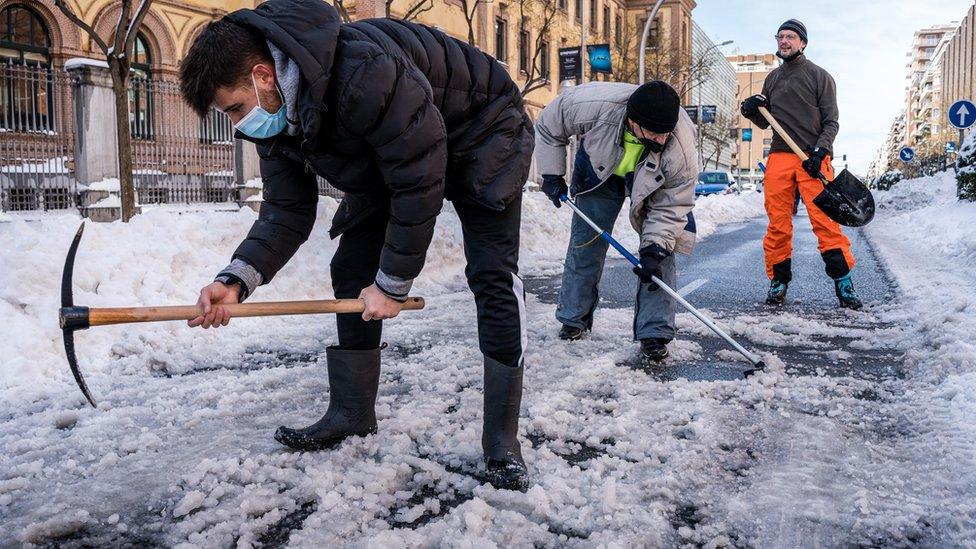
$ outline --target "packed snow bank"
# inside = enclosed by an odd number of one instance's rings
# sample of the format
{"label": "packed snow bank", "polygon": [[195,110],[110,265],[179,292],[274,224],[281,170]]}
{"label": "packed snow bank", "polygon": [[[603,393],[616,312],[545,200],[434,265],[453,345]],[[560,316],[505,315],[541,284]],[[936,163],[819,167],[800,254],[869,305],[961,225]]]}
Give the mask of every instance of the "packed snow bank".
{"label": "packed snow bank", "polygon": [[[74,304],[96,307],[118,307],[187,304],[196,302],[197,292],[225,265],[257,216],[247,207],[234,212],[184,211],[179,214],[157,207],[135,217],[130,223],[87,224],[74,266]],[[0,361],[0,388],[21,387],[18,398],[30,399],[33,391],[43,391],[45,383],[70,381],[57,321],[64,256],[81,219],[76,215],[62,214],[28,221],[15,215],[6,216],[0,226],[0,314],[5,320],[0,327],[0,340],[9,342]],[[224,338],[214,331],[190,330],[181,322],[159,323],[150,330],[134,330],[125,326],[105,327],[75,333],[82,368],[87,373],[135,373],[144,369],[147,355],[156,370],[174,373],[198,367],[201,355],[215,361],[241,353],[245,345],[265,340],[280,326],[302,321],[284,316],[260,320],[239,319],[234,323],[244,337]],[[338,202],[323,196],[319,203],[318,221],[308,242],[269,285],[259,288],[253,301],[332,298],[329,263],[337,244],[326,234]],[[572,213],[569,208],[555,209],[542,193],[530,192],[524,196],[520,264],[525,275],[559,272],[567,246]],[[461,226],[449,202],[440,216],[425,267],[414,288],[414,294],[432,296],[464,288],[464,255]],[[700,234],[708,235],[720,223],[748,219],[761,211],[761,194],[714,196],[700,200],[696,211]],[[630,227],[625,206],[614,232],[630,248],[637,248],[637,235]]]}
{"label": "packed snow bank", "polygon": [[955,174],[950,171],[927,177],[902,181],[886,192],[877,192],[878,215],[869,228],[869,234],[888,264],[906,299],[916,305],[912,308],[919,313],[914,319],[918,326],[909,356],[918,362],[918,373],[935,381],[943,380],[946,375],[976,373],[976,296],[976,203],[957,200]]}

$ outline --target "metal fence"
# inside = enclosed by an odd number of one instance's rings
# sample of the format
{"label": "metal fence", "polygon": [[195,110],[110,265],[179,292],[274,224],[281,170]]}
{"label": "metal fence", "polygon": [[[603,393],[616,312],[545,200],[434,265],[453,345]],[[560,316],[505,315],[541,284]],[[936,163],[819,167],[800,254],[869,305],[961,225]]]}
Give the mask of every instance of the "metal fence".
{"label": "metal fence", "polygon": [[0,60],[0,211],[50,210],[72,208],[78,205],[78,187],[73,173],[74,147],[74,136],[71,106],[71,79],[63,71],[57,71],[46,65],[14,63],[9,60]]}
{"label": "metal fence", "polygon": [[130,126],[133,136],[133,157],[134,181],[138,202],[142,204],[184,202],[225,202],[238,200],[234,169],[234,155],[233,132],[228,116],[213,109],[204,119],[200,117],[181,100],[177,81],[146,78],[132,78],[130,86]]}
{"label": "metal fence", "polygon": [[[241,183],[235,173],[235,148],[232,126],[227,116],[214,109],[201,118],[181,100],[178,82],[137,73],[130,79],[128,95],[134,178],[137,204],[239,201],[238,188]],[[59,68],[0,60],[0,211],[50,210],[82,207],[80,192],[85,188],[78,184],[74,171],[76,142],[73,124],[72,77]],[[341,199],[343,194],[319,177],[319,194]],[[107,131],[114,131],[114,125],[107,125]]]}

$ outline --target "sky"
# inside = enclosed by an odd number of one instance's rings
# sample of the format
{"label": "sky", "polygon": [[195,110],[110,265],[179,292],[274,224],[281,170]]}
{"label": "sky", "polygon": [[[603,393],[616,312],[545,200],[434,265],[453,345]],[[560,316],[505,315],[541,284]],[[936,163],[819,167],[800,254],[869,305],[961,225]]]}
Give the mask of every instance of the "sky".
{"label": "sky", "polygon": [[806,51],[808,58],[832,74],[837,84],[840,115],[840,131],[834,146],[836,157],[847,153],[849,167],[853,173],[865,174],[878,149],[882,145],[892,121],[902,109],[905,101],[906,54],[910,49],[915,31],[928,26],[962,20],[974,0],[887,0],[870,2],[862,0],[811,0],[804,2],[725,0],[699,0],[692,17],[715,43],[732,40],[733,44],[723,47],[723,53],[775,53],[775,42],[773,37],[781,23],[790,18],[797,18],[807,26],[809,42]]}

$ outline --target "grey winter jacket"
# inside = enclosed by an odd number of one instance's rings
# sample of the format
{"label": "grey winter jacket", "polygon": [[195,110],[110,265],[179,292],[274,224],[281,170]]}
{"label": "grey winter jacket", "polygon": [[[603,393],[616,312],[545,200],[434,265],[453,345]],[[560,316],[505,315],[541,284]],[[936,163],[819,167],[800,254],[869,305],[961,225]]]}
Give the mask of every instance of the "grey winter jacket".
{"label": "grey winter jacket", "polygon": [[[589,188],[572,189],[577,195],[589,192],[611,177],[624,152],[621,142],[626,120],[626,102],[637,86],[625,83],[593,82],[567,90],[544,108],[536,123],[535,153],[540,183],[542,175],[565,175],[567,147],[570,137],[579,136],[599,183]],[[630,220],[633,227],[641,236],[641,248],[655,243],[671,252],[690,253],[694,243],[694,234],[684,230],[695,202],[694,187],[700,170],[698,153],[695,144],[695,127],[686,113],[681,109],[677,126],[667,142],[662,153],[650,152],[636,165],[631,193]]]}

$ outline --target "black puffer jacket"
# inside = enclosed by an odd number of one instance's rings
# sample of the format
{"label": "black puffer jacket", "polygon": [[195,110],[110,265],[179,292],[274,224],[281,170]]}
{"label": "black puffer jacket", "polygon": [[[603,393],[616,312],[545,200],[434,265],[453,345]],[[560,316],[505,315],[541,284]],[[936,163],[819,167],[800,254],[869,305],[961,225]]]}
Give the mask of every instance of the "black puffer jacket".
{"label": "black puffer jacket", "polygon": [[389,208],[390,218],[379,267],[385,274],[409,280],[419,275],[444,197],[500,211],[520,193],[528,172],[534,138],[519,90],[501,66],[487,54],[429,27],[386,18],[341,24],[334,8],[321,0],[270,0],[252,10],[242,9],[225,16],[233,22],[260,32],[300,66],[301,80],[297,111],[302,132],[257,141],[265,190],[260,216],[234,255],[258,269],[267,283],[308,237],[315,219],[317,194],[314,174],[320,175],[347,194],[332,224],[333,238],[376,210]]}

